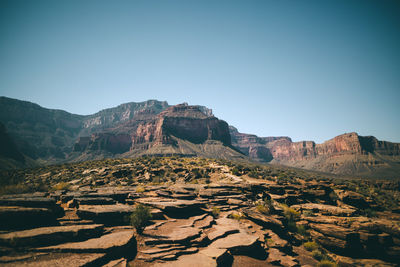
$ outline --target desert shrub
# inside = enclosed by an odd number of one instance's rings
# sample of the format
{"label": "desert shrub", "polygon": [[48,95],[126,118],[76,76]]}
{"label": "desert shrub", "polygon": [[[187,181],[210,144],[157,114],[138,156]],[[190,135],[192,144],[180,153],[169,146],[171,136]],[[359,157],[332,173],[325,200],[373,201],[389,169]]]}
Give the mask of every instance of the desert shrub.
{"label": "desert shrub", "polygon": [[145,192],[145,188],[142,186],[137,186],[136,189],[137,194],[138,193],[142,193]]}
{"label": "desert shrub", "polygon": [[229,214],[228,217],[229,218],[237,220],[240,220],[244,218],[244,216],[242,214],[233,212],[234,213]]}
{"label": "desert shrub", "polygon": [[52,189],[55,190],[69,190],[69,189],[71,185],[68,183],[65,182],[61,182],[59,183],[55,185],[54,185]]}
{"label": "desert shrub", "polygon": [[0,195],[12,194],[16,194],[32,192],[32,189],[26,185],[22,184],[18,184],[14,185],[7,185],[0,187]]}
{"label": "desert shrub", "polygon": [[310,241],[303,244],[303,245],[305,249],[309,251],[313,251],[318,249],[318,244],[316,242],[312,241],[312,242]]}
{"label": "desert shrub", "polygon": [[297,232],[297,226],[295,221],[291,220],[289,220],[287,224],[287,227],[290,232]]}
{"label": "desert shrub", "polygon": [[323,253],[319,250],[314,250],[312,254],[313,258],[314,258],[319,261],[321,261],[324,257]]}
{"label": "desert shrub", "polygon": [[288,221],[295,221],[299,219],[300,217],[300,213],[284,204],[281,204],[281,208],[282,207],[284,211],[284,215]]}
{"label": "desert shrub", "polygon": [[194,179],[189,182],[192,184],[199,184],[199,181],[196,179]]}
{"label": "desert shrub", "polygon": [[339,199],[338,198],[337,194],[333,191],[329,193],[329,198],[334,202],[335,202]]}
{"label": "desert shrub", "polygon": [[308,235],[307,228],[303,225],[298,225],[296,226],[297,230],[296,228],[297,233],[303,236],[307,236]]}
{"label": "desert shrub", "polygon": [[219,216],[220,212],[220,208],[216,207],[212,207],[212,211],[211,212],[213,217],[216,218]]}
{"label": "desert shrub", "polygon": [[337,264],[334,262],[327,260],[322,260],[318,263],[317,267],[337,267]]}
{"label": "desert shrub", "polygon": [[373,210],[369,208],[368,209],[360,210],[360,213],[365,216],[368,217],[377,217],[377,215],[376,211]]}
{"label": "desert shrub", "polygon": [[251,170],[248,174],[249,177],[255,178],[259,178],[259,176],[257,172],[258,171]]}
{"label": "desert shrub", "polygon": [[236,167],[233,167],[231,171],[233,175],[240,176],[241,174],[239,169],[235,166]]}
{"label": "desert shrub", "polygon": [[150,208],[141,204],[140,204],[135,207],[130,217],[130,222],[133,227],[137,230],[137,233],[141,234],[143,231],[145,227],[151,218]]}
{"label": "desert shrub", "polygon": [[260,211],[258,212],[265,214],[269,214],[270,212],[270,210],[267,206],[260,204],[256,206],[257,211]]}
{"label": "desert shrub", "polygon": [[313,211],[311,210],[306,210],[303,212],[303,216],[308,217],[310,217],[314,215]]}

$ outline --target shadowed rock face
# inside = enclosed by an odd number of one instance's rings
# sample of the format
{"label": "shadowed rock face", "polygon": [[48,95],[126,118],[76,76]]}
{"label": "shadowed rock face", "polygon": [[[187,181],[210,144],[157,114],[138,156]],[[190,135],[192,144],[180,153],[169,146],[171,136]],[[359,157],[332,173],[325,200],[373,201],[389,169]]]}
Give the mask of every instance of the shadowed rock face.
{"label": "shadowed rock face", "polygon": [[25,159],[24,157],[20,152],[12,139],[8,134],[6,129],[4,125],[0,122],[0,157],[10,158],[19,162],[25,163]]}
{"label": "shadowed rock face", "polygon": [[[106,129],[118,126],[131,120],[137,117],[141,117],[142,113],[158,114],[169,106],[167,102],[163,101],[151,100],[137,103],[133,102],[120,105],[116,107],[102,110],[94,114],[85,116],[72,114],[65,111],[48,109],[33,103],[5,97],[0,97],[0,122],[4,125],[7,130],[8,135],[15,143],[17,150],[26,157],[33,160],[37,160],[41,162],[56,163],[66,160],[72,151],[82,151],[86,149],[92,138],[91,134],[100,132]],[[102,146],[112,153],[120,153],[124,151],[124,146],[116,145],[116,138],[126,144],[126,139],[123,135],[115,138],[109,136],[104,143],[94,145],[95,147]],[[7,159],[15,159],[15,157],[22,159],[21,155],[7,153]],[[0,165],[0,169],[8,167]]]}

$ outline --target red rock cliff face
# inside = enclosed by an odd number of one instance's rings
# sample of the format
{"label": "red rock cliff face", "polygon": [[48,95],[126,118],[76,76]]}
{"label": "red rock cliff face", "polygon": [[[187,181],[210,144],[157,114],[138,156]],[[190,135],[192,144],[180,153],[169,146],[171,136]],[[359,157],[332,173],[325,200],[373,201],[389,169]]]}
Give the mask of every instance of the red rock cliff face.
{"label": "red rock cliff face", "polygon": [[258,161],[265,162],[270,162],[273,158],[271,151],[267,144],[274,141],[278,142],[287,143],[291,143],[291,139],[288,137],[259,137],[255,135],[249,134],[239,133],[236,127],[230,126],[230,132],[232,141],[232,145],[238,149],[243,153],[253,159]]}
{"label": "red rock cliff face", "polygon": [[288,140],[279,140],[271,142],[268,146],[274,159],[285,160],[296,160],[309,157],[315,157],[316,153],[316,145],[314,142],[310,141],[292,142]]}
{"label": "red rock cliff face", "polygon": [[365,149],[363,149],[360,143],[358,134],[356,133],[347,133],[342,135],[341,135],[334,138],[325,142],[322,144],[318,144],[317,147],[316,154],[318,155],[322,155],[338,153],[365,153]]}
{"label": "red rock cliff face", "polygon": [[213,116],[209,116],[210,112],[204,113],[198,106],[178,105],[169,108],[157,115],[155,119],[148,121],[144,121],[139,123],[134,133],[132,133],[132,148],[139,144],[152,143],[151,145],[164,144],[173,144],[172,136],[189,141],[196,144],[205,142],[207,140],[216,140],[220,141],[225,145],[231,145],[231,140],[227,123],[218,119]]}
{"label": "red rock cliff face", "polygon": [[311,158],[315,158],[319,156],[331,156],[349,154],[363,154],[372,153],[380,147],[384,146],[392,148],[390,152],[385,149],[380,149],[388,153],[399,153],[394,145],[383,144],[378,141],[374,142],[367,138],[359,136],[357,133],[347,133],[336,137],[321,144],[316,144],[312,141],[291,142],[286,140],[282,141],[280,140],[272,142],[268,144],[274,159],[281,161],[293,161],[306,160]]}
{"label": "red rock cliff face", "polygon": [[174,137],[180,138],[196,144],[202,143],[208,140],[217,140],[228,146],[232,144],[227,123],[211,115],[211,110],[198,106],[189,106],[185,104],[170,107],[158,114],[159,115],[149,113],[137,114],[134,119],[120,126],[101,133],[93,134],[88,142],[87,138],[81,138],[75,146],[77,151],[81,151],[85,149],[96,150],[104,150],[115,153],[123,153],[130,150],[147,149],[153,146],[161,144],[170,145],[175,145]]}
{"label": "red rock cliff face", "polygon": [[381,155],[396,156],[400,156],[400,144],[377,140],[375,137],[369,136],[366,137],[360,136],[356,133],[347,133],[336,137],[321,144],[317,144],[312,141],[293,142],[289,137],[259,137],[254,135],[239,133],[236,128],[231,126],[230,130],[233,145],[251,158],[258,161],[267,162],[274,160],[281,163],[305,161],[318,158],[322,156],[330,158],[348,155],[365,155],[377,153]]}

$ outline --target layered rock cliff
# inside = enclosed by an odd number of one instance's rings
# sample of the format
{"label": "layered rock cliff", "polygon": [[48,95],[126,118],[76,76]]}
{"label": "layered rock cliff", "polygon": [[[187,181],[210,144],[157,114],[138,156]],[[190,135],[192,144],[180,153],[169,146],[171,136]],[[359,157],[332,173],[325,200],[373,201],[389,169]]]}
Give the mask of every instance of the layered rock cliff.
{"label": "layered rock cliff", "polygon": [[236,129],[231,126],[232,144],[251,158],[258,161],[276,163],[289,166],[332,173],[350,175],[358,175],[389,178],[394,177],[400,177],[399,173],[400,169],[400,144],[377,140],[374,136],[360,136],[355,132],[343,134],[336,137],[321,144],[317,144],[312,141],[306,141],[294,142],[288,137],[261,138],[253,135],[238,133]]}
{"label": "layered rock cliff", "polygon": [[231,146],[231,140],[227,123],[213,116],[211,110],[205,109],[198,106],[190,106],[186,104],[183,104],[170,107],[156,115],[150,112],[141,113],[133,119],[117,127],[109,129],[99,133],[93,134],[89,137],[81,137],[75,145],[75,151],[96,150],[103,150],[114,153],[122,153],[130,151],[143,151],[155,146],[162,145],[178,146],[177,139],[182,139],[194,144],[201,144],[209,140],[219,141],[224,146]]}
{"label": "layered rock cliff", "polygon": [[293,141],[288,137],[259,137],[255,135],[249,134],[240,133],[234,126],[230,126],[230,133],[232,141],[232,145],[238,149],[243,153],[253,159],[262,162],[268,162],[272,160],[273,156],[267,144],[275,141],[291,143]]}

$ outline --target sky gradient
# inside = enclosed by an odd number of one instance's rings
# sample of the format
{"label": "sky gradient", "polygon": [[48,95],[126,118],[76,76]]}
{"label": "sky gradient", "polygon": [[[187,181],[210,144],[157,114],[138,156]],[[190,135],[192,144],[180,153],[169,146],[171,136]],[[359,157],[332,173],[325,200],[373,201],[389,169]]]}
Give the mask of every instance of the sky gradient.
{"label": "sky gradient", "polygon": [[0,0],[0,95],[35,102],[47,108],[62,109],[75,114],[89,114],[127,102],[138,102],[150,99],[167,100],[171,105],[185,102],[207,106],[213,109],[215,115],[244,132],[265,136],[290,136],[294,141],[313,140],[320,143],[342,133],[355,131],[362,135],[373,135],[382,140],[400,142],[400,1],[370,1],[366,0],[322,1],[233,1],[198,0],[164,1],[40,1]]}

